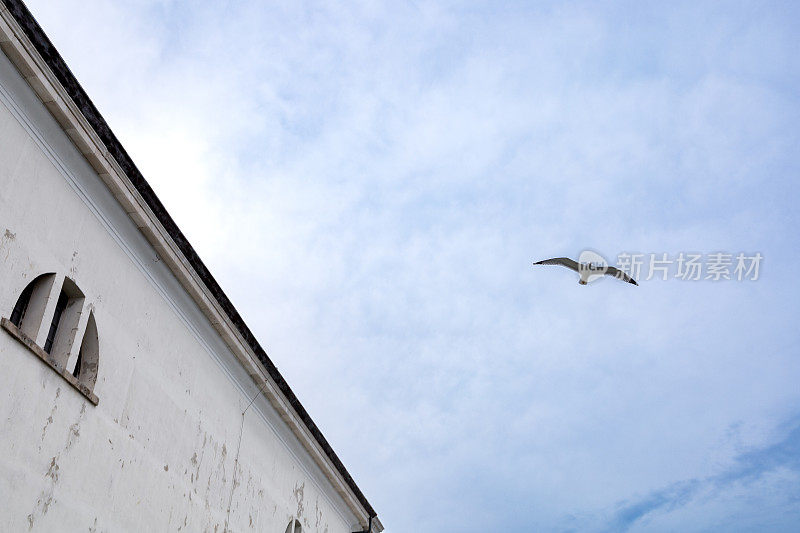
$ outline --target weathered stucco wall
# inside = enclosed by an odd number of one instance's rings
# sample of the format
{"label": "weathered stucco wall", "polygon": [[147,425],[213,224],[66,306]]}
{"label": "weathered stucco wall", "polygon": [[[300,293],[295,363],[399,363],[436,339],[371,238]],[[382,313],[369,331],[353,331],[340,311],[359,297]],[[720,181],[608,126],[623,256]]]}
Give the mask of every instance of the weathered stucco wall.
{"label": "weathered stucco wall", "polygon": [[56,272],[74,279],[93,308],[99,335],[100,361],[95,393],[100,399],[96,407],[8,333],[0,329],[0,502],[0,528],[4,531],[225,531],[257,531],[283,533],[292,517],[298,517],[305,532],[349,532],[357,529],[356,518],[269,403],[260,395],[243,417],[241,413],[258,390],[243,368],[42,104],[7,59],[0,52],[0,316],[8,317],[22,289],[40,273]]}

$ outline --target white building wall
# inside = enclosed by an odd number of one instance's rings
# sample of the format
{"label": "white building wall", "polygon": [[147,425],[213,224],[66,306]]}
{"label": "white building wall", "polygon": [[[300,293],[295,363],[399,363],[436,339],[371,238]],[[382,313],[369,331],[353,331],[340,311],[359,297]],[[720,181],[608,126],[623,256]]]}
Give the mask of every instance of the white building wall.
{"label": "white building wall", "polygon": [[258,389],[203,315],[5,56],[0,52],[0,316],[8,318],[18,296],[27,283],[41,273],[56,272],[74,279],[94,309],[100,345],[99,373],[94,391],[100,402],[95,406],[4,329],[0,334],[0,531],[219,531],[228,530],[283,533],[292,517],[298,517],[305,532],[350,532],[358,529],[356,518],[270,404],[260,395],[243,418],[241,413]]}

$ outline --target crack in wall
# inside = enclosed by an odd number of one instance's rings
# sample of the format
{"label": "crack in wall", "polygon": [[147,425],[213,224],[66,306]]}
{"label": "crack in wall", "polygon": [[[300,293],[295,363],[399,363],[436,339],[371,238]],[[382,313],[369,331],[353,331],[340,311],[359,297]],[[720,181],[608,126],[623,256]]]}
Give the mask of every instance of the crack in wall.
{"label": "crack in wall", "polygon": [[46,420],[45,424],[42,429],[41,441],[38,447],[41,452],[42,447],[48,427],[53,423],[54,418],[53,418],[57,410],[58,405],[58,401],[60,394],[61,388],[57,387],[56,393],[53,406],[51,410],[50,414]]}

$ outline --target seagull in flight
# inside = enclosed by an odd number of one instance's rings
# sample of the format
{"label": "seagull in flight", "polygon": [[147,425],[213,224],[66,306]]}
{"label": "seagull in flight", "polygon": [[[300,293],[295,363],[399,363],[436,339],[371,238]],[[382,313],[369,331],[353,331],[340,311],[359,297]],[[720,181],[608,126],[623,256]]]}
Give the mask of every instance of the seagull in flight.
{"label": "seagull in flight", "polygon": [[621,280],[638,286],[637,282],[627,274],[614,267],[590,262],[588,263],[580,263],[572,259],[564,257],[554,258],[532,263],[535,265],[558,265],[566,267],[580,274],[579,284],[583,285],[587,284],[590,276],[609,275]]}

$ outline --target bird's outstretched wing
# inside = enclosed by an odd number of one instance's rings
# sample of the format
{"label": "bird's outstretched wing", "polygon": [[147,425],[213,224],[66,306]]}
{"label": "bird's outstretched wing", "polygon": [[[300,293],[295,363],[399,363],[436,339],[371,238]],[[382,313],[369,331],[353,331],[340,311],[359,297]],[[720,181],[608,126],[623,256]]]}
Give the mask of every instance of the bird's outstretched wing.
{"label": "bird's outstretched wing", "polygon": [[564,266],[572,270],[577,272],[579,271],[579,267],[577,262],[569,258],[563,257],[559,258],[554,258],[532,263],[535,265],[557,265]]}
{"label": "bird's outstretched wing", "polygon": [[631,277],[625,273],[614,267],[609,266],[604,274],[610,275],[616,278],[624,281],[638,286],[638,283]]}

